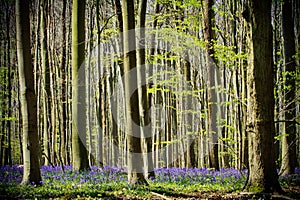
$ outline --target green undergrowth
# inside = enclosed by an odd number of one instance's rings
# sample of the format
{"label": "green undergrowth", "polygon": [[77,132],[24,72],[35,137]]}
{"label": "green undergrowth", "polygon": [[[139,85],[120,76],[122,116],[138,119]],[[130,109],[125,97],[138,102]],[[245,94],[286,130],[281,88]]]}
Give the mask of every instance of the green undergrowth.
{"label": "green undergrowth", "polygon": [[63,199],[86,198],[123,198],[149,199],[156,193],[164,196],[175,197],[196,197],[200,192],[205,193],[215,193],[215,192],[223,194],[234,191],[240,190],[243,186],[243,182],[241,182],[234,187],[232,185],[220,184],[191,184],[169,183],[156,183],[149,181],[149,186],[139,185],[131,185],[124,181],[116,183],[115,182],[98,184],[97,185],[85,183],[80,185],[75,185],[71,183],[64,183],[64,184],[57,182],[50,184],[39,186],[32,185],[22,186],[16,183],[0,183],[0,196],[8,198],[35,199],[51,199]]}
{"label": "green undergrowth", "polygon": [[[224,185],[216,184],[189,184],[167,183],[157,183],[149,182],[149,186],[139,185],[131,185],[124,181],[125,182],[111,183],[107,183],[95,185],[85,183],[81,185],[67,184],[63,184],[56,182],[51,184],[39,186],[30,185],[26,186],[21,186],[16,183],[0,183],[0,199],[162,199],[162,197],[181,198],[185,198],[189,199],[194,198],[202,198],[205,193],[205,197],[214,197],[218,198],[230,193],[238,194],[242,189],[244,184],[244,180],[234,186],[223,184]],[[299,184],[299,179],[296,183],[288,183],[284,180],[284,188],[288,188],[292,185]],[[294,193],[289,195],[293,197]]]}
{"label": "green undergrowth", "polygon": [[[58,168],[57,169],[43,168],[42,172],[43,178],[42,186],[33,185],[20,186],[22,174],[22,169],[15,168],[11,169],[2,167],[0,175],[0,199],[162,199],[166,198],[187,199],[249,199],[239,195],[245,185],[246,177],[236,170],[232,169],[224,169],[219,172],[207,169],[180,169],[176,168],[170,169],[162,169],[156,170],[156,180],[148,180],[149,185],[132,185],[127,182],[127,175],[122,170],[115,168],[107,168],[105,169],[95,168],[91,171],[81,172],[73,172],[70,168],[63,172]],[[292,176],[280,177],[281,186],[287,191],[288,196],[298,199],[300,192],[300,176],[297,174]]]}

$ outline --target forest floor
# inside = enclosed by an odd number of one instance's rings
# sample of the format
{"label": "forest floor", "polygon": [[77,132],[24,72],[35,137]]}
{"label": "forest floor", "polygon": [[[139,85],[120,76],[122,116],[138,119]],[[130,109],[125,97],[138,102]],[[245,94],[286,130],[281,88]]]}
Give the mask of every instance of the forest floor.
{"label": "forest floor", "polygon": [[242,192],[246,180],[247,170],[241,171],[233,169],[222,169],[219,171],[209,169],[161,168],[155,170],[156,179],[148,180],[149,185],[130,185],[127,181],[127,176],[124,168],[108,167],[101,168],[97,167],[92,167],[90,171],[76,172],[72,171],[71,166],[59,167],[42,167],[42,181],[38,187],[35,183],[25,186],[18,185],[22,181],[23,167],[17,166],[11,167],[0,167],[0,199],[300,199],[300,169],[296,169],[296,174],[288,176],[281,176],[279,179],[281,185],[285,192],[285,195],[253,194]]}

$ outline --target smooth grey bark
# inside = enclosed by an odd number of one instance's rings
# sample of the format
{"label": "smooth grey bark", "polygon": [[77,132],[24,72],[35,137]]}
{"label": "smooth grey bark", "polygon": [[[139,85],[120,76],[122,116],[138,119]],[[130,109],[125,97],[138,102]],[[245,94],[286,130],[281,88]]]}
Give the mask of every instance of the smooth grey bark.
{"label": "smooth grey bark", "polygon": [[214,13],[213,8],[214,0],[205,0],[204,17],[204,37],[206,41],[206,60],[208,79],[207,78],[208,92],[207,96],[208,106],[208,130],[210,139],[209,148],[209,163],[210,167],[219,170],[218,145],[218,140],[217,117],[217,89],[215,83],[215,73],[216,63],[214,59],[214,55],[213,42],[214,38],[213,27],[213,23]]}
{"label": "smooth grey bark", "polygon": [[126,118],[126,133],[128,148],[127,147],[128,159],[128,181],[132,184],[148,184],[142,172],[142,162],[141,139],[141,135],[140,130],[138,127],[140,118],[139,111],[139,106],[137,89],[137,74],[132,73],[130,70],[137,68],[136,57],[135,27],[134,10],[134,4],[133,0],[123,0],[122,3],[123,25],[123,33],[124,61],[124,80],[125,96]]}
{"label": "smooth grey bark", "polygon": [[43,154],[45,157],[44,165],[49,165],[51,161],[49,160],[50,158],[50,146],[49,142],[51,130],[51,101],[50,80],[50,68],[48,51],[47,30],[46,24],[47,22],[46,20],[48,16],[48,10],[47,1],[41,0],[40,3],[40,16],[40,35],[41,51],[42,65],[43,87],[43,115],[44,113],[43,120]]}
{"label": "smooth grey bark", "polygon": [[146,66],[145,58],[146,60],[145,47],[145,30],[146,14],[147,0],[141,0],[139,3],[138,15],[139,13],[138,22],[138,28],[139,28],[137,33],[138,37],[137,52],[137,72],[138,72],[137,76],[139,84],[138,92],[139,108],[140,119],[141,133],[146,138],[142,141],[146,143],[144,143],[144,149],[143,153],[147,156],[144,156],[144,173],[147,178],[155,178],[154,169],[152,155],[152,138],[151,134],[152,132],[150,123],[151,123],[150,119],[149,104],[149,96],[147,93],[147,89],[149,85],[146,82]]}
{"label": "smooth grey bark", "polygon": [[86,126],[85,105],[85,93],[80,90],[85,90],[84,85],[78,85],[84,83],[84,80],[80,80],[78,78],[85,79],[85,69],[80,70],[80,75],[78,74],[80,67],[84,67],[85,51],[85,0],[73,0],[72,15],[72,146],[73,170],[77,171],[89,169],[88,155],[85,144],[86,140]]}
{"label": "smooth grey bark", "polygon": [[23,132],[23,149],[24,171],[22,180],[21,185],[32,184],[32,183],[39,184],[41,183],[41,176],[39,159],[38,155],[39,149],[38,130],[37,123],[37,99],[34,88],[34,76],[32,59],[30,43],[30,30],[29,7],[29,0],[16,0],[16,9],[17,51],[18,66],[19,74],[20,96],[22,118]]}

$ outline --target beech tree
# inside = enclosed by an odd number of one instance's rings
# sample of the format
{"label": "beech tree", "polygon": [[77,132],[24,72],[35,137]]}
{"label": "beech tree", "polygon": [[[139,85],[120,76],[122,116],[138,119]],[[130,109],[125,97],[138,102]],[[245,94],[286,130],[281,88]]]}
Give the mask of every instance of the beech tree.
{"label": "beech tree", "polygon": [[208,99],[207,97],[208,105],[208,129],[211,139],[209,145],[209,155],[210,167],[219,170],[218,147],[218,141],[217,118],[217,89],[215,83],[215,73],[216,63],[214,57],[214,46],[213,48],[214,34],[213,28],[214,14],[213,8],[214,0],[205,0],[204,21],[204,37],[206,41],[206,58],[208,78],[207,80],[208,90]]}
{"label": "beech tree", "polygon": [[250,53],[247,72],[247,81],[248,91],[247,95],[248,101],[247,114],[247,129],[249,140],[249,173],[245,189],[252,192],[281,192],[281,188],[278,181],[278,177],[276,169],[275,160],[273,149],[275,133],[274,118],[274,93],[273,70],[273,53],[272,36],[271,13],[271,1],[249,0],[248,3],[249,8],[247,12],[244,12],[244,16],[250,27],[249,41],[249,49]]}
{"label": "beech tree", "polygon": [[81,66],[84,67],[85,51],[85,1],[79,0],[74,0],[72,10],[72,148],[73,164],[73,168],[75,171],[84,170],[89,168],[88,156],[87,151],[85,145],[85,141],[86,129],[84,105],[85,105],[85,92],[81,92],[79,95],[79,89],[85,87],[78,84],[83,84],[84,79],[79,82],[78,77],[84,78],[86,76],[84,74],[85,70],[80,70],[81,74],[79,76],[78,72]]}
{"label": "beech tree", "polygon": [[154,172],[152,154],[151,150],[152,142],[151,132],[151,128],[143,128],[146,127],[151,127],[150,123],[151,123],[150,119],[149,104],[149,96],[147,93],[147,91],[149,84],[146,83],[146,58],[145,54],[146,50],[145,39],[145,32],[146,14],[147,0],[141,0],[139,3],[138,14],[139,12],[138,25],[138,29],[137,33],[138,37],[137,44],[137,79],[139,83],[138,94],[139,107],[140,121],[141,130],[141,134],[146,138],[143,140],[145,143],[141,142],[144,144],[143,153],[145,153],[144,160],[144,173],[146,177],[150,177],[154,178],[155,175]]}
{"label": "beech tree", "polygon": [[[134,4],[133,0],[123,0],[122,3],[123,29],[123,41],[124,53],[123,57],[124,61],[124,83],[125,95],[126,117],[126,134],[128,146],[128,179],[130,183],[135,184],[145,184],[147,183],[142,172],[142,159],[141,142],[141,138],[140,129],[135,127],[140,124],[140,118],[138,98],[137,87],[137,73],[132,73],[132,69],[136,69],[137,65],[136,60],[135,24],[134,13]],[[131,91],[136,91],[134,92],[131,95]]]}
{"label": "beech tree", "polygon": [[[144,167],[141,163],[132,171],[139,172],[142,165],[146,177],[155,175],[147,173],[149,169],[165,167],[229,168],[248,168],[248,159],[254,168],[253,160],[265,159],[264,155],[256,158],[252,149],[252,159],[248,158],[248,135],[251,141],[249,145],[254,149],[254,141],[265,139],[257,144],[262,150],[272,147],[276,168],[281,167],[281,174],[292,174],[299,158],[299,111],[299,80],[297,65],[299,61],[299,0],[272,1],[271,22],[273,26],[273,37],[265,39],[261,32],[270,21],[258,22],[251,16],[247,25],[241,14],[247,3],[241,0],[237,1],[188,1],[178,0],[166,1],[158,0],[148,1],[144,0],[123,3],[119,0],[75,1],[54,1],[38,0],[30,3],[31,37],[31,50],[34,54],[33,61],[34,88],[37,99],[37,117],[38,134],[45,158],[39,153],[39,158],[42,165],[73,165],[75,170],[82,169],[89,165],[109,166],[125,166],[128,160],[128,146],[135,156],[140,153],[149,156],[144,161]],[[0,165],[14,165],[23,163],[22,118],[19,99],[21,95],[16,60],[16,38],[15,1],[2,1],[0,23],[0,116]],[[273,118],[264,110],[272,111],[272,104],[264,98],[269,98],[271,76],[265,77],[266,66],[270,67],[268,57],[264,56],[267,43],[274,43],[267,49],[273,49],[274,71],[275,123],[276,142],[274,146],[265,141],[268,137],[260,122]],[[130,72],[131,90],[125,89],[123,83],[119,84],[124,76],[124,55],[128,70],[137,69],[138,75]],[[262,54],[259,58],[249,58],[247,41],[265,48],[253,48],[255,55]],[[131,120],[132,133],[137,139],[126,137],[126,111]],[[125,18],[128,22],[126,31],[138,27],[136,34],[123,38]],[[127,96],[128,112],[125,107],[124,91],[131,91]],[[80,165],[87,158],[85,143],[90,156],[90,162]],[[255,30],[249,38],[250,20]],[[86,55],[87,61],[85,71],[81,65]],[[129,8],[126,4],[134,4],[125,15],[123,11]],[[268,19],[261,12],[257,18]],[[139,81],[147,86],[138,89]],[[147,125],[147,132],[143,133],[145,129],[135,130]],[[273,140],[274,132],[270,129],[270,139]],[[255,66],[254,70],[248,66],[248,61]],[[261,80],[268,84],[263,83],[264,91],[259,85]],[[77,11],[72,12],[72,5],[77,6]],[[264,115],[253,114],[256,109]],[[86,85],[88,93],[84,91],[82,83]],[[124,43],[130,47],[124,52]],[[255,81],[251,90],[249,81]],[[138,160],[142,162],[142,157],[133,157]],[[260,3],[251,3],[259,8]],[[85,76],[87,72],[85,80],[78,80]],[[248,70],[248,86],[246,79]]]}
{"label": "beech tree", "polygon": [[16,19],[17,41],[17,47],[18,67],[19,73],[20,97],[22,118],[23,132],[23,149],[24,171],[23,178],[21,183],[22,185],[35,183],[36,184],[40,184],[41,180],[40,166],[38,154],[39,150],[38,130],[37,123],[37,100],[34,88],[34,76],[32,59],[30,43],[30,30],[29,7],[29,1],[27,0],[22,1],[16,0]]}
{"label": "beech tree", "polygon": [[47,38],[47,29],[46,29],[48,9],[48,5],[47,1],[41,0],[40,3],[41,10],[40,13],[41,14],[40,21],[40,35],[42,55],[42,59],[43,79],[43,114],[44,112],[43,118],[44,122],[43,127],[43,145],[44,147],[43,152],[44,157],[45,155],[45,160],[44,165],[49,165],[50,157],[49,139],[51,131],[51,102],[50,81],[50,69],[49,62]]}

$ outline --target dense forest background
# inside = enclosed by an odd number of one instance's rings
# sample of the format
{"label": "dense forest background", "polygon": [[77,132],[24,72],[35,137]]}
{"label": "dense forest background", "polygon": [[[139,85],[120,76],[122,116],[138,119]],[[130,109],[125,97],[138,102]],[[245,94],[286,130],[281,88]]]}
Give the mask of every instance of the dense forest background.
{"label": "dense forest background", "polygon": [[[261,155],[262,160],[271,157],[271,169],[280,169],[280,174],[292,174],[300,162],[300,98],[299,76],[300,2],[296,0],[266,1],[269,7],[255,1],[231,0],[200,1],[192,0],[154,0],[122,1],[118,0],[70,1],[39,0],[29,2],[29,37],[32,66],[34,98],[30,100],[36,102],[37,151],[38,165],[64,166],[72,165],[75,170],[87,169],[91,166],[126,166],[132,174],[130,181],[143,181],[144,177],[154,176],[152,168],[167,167],[194,168],[222,168],[251,169],[259,159],[256,155]],[[17,15],[15,1],[3,1],[1,3],[0,42],[0,96],[0,165],[17,165],[26,163],[26,147],[32,145],[32,139],[24,140],[24,118],[31,116],[22,114],[21,105],[24,90],[22,84],[22,76],[27,74],[19,68],[20,62],[17,58]],[[262,124],[271,125],[268,132],[253,128],[256,118],[258,127]]]}

